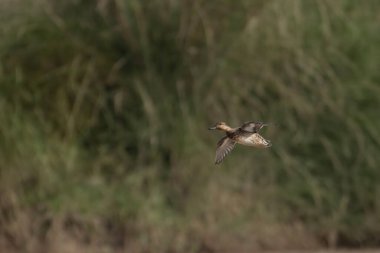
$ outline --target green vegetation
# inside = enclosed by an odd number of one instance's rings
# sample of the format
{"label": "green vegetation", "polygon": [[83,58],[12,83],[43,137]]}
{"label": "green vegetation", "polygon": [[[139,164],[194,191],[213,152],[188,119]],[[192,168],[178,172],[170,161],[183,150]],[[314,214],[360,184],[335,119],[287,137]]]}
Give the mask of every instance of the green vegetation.
{"label": "green vegetation", "polygon": [[[106,220],[116,228],[124,229],[126,247],[133,247],[134,252],[196,252],[240,247],[285,248],[303,247],[306,239],[310,245],[349,246],[374,246],[380,243],[380,116],[380,70],[380,2],[373,0],[302,1],[298,0],[273,1],[261,0],[220,1],[118,0],[76,1],[53,1],[19,1],[0,3],[0,232],[1,236],[19,231],[7,225],[17,222],[17,215],[5,215],[8,208],[18,213],[46,210],[39,216],[62,217],[73,215],[84,223],[89,220]],[[276,127],[265,129],[262,134],[275,144],[268,150],[254,150],[240,146],[218,168],[213,164],[215,144],[222,135],[207,131],[208,126],[222,120],[234,126],[248,120],[258,120],[277,123]],[[296,240],[291,235],[303,236],[305,240]]]}

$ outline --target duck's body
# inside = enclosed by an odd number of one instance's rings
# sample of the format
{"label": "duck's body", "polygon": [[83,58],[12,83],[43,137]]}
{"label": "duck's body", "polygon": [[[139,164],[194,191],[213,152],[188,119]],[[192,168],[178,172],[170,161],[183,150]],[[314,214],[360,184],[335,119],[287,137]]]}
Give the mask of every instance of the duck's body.
{"label": "duck's body", "polygon": [[221,163],[225,157],[232,151],[236,143],[247,146],[250,146],[258,148],[267,148],[271,146],[271,142],[262,137],[258,132],[261,128],[268,125],[260,122],[257,123],[251,122],[244,123],[241,127],[237,128],[232,128],[225,123],[221,122],[212,127],[208,129],[213,130],[220,130],[225,132],[226,136],[224,137],[218,142],[217,147],[215,160],[215,164]]}

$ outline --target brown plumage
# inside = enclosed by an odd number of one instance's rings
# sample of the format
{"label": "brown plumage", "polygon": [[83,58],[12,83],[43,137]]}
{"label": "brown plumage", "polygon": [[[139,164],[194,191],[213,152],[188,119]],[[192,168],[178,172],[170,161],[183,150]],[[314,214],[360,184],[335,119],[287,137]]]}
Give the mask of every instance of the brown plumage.
{"label": "brown plumage", "polygon": [[220,164],[223,160],[234,148],[236,143],[243,145],[255,147],[260,148],[267,148],[271,146],[271,142],[262,137],[258,132],[262,127],[267,126],[267,124],[260,122],[248,122],[244,123],[241,127],[237,128],[232,128],[223,122],[219,122],[214,126],[209,128],[209,130],[220,130],[225,132],[226,136],[221,139],[217,144],[216,154],[215,159],[215,164]]}

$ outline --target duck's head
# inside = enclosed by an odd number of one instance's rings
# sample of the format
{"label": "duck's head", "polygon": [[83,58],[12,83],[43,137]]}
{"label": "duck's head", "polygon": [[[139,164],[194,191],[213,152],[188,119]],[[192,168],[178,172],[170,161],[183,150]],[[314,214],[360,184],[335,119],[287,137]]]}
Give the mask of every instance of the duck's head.
{"label": "duck's head", "polygon": [[251,132],[258,132],[262,127],[270,125],[268,123],[258,122],[246,122],[246,124],[245,122],[241,128],[246,131]]}
{"label": "duck's head", "polygon": [[226,130],[224,129],[229,128],[225,122],[220,122],[216,123],[214,126],[207,128],[210,130]]}

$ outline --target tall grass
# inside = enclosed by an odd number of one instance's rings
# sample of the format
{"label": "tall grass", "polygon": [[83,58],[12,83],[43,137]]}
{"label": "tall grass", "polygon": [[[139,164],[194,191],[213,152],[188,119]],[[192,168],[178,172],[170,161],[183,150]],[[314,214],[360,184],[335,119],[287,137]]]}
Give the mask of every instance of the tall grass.
{"label": "tall grass", "polygon": [[[126,226],[131,235],[123,239],[137,251],[165,252],[169,250],[187,252],[211,249],[310,247],[317,245],[342,246],[371,246],[379,244],[380,201],[379,142],[380,121],[377,116],[380,103],[378,60],[380,55],[379,12],[380,4],[376,1],[355,2],[351,0],[325,1],[209,1],[91,1],[64,1],[11,2],[1,4],[0,49],[0,151],[0,188],[4,199],[11,198],[19,210],[44,208],[54,216],[74,214],[85,219],[108,219],[117,226]],[[270,150],[255,150],[238,147],[219,168],[213,165],[214,147],[220,135],[206,131],[207,126],[221,120],[236,126],[247,120],[261,120],[276,123],[277,127],[267,128],[262,134],[275,143]],[[304,238],[302,243],[289,236],[287,231]],[[1,224],[9,224],[11,217],[0,217]]]}

